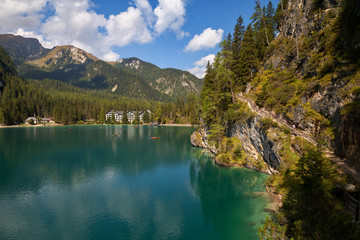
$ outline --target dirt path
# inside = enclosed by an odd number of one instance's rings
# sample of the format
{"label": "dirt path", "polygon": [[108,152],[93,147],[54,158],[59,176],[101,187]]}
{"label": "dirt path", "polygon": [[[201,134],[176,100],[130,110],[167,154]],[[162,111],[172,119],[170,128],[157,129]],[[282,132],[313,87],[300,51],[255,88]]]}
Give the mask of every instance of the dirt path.
{"label": "dirt path", "polygon": [[327,157],[333,162],[340,166],[344,171],[352,176],[356,181],[356,182],[360,184],[360,173],[353,168],[349,166],[346,162],[346,159],[341,158],[335,155],[334,154],[334,153],[330,151],[326,151],[325,154],[326,158]]}
{"label": "dirt path", "polygon": [[[246,98],[241,93],[237,95],[238,100],[242,101],[247,103],[252,112],[253,112],[259,116],[265,118],[269,118],[281,125],[286,126],[294,135],[299,136],[303,138],[314,145],[318,145],[314,139],[311,135],[304,131],[300,130],[286,122],[286,120],[281,118],[274,113],[262,108],[262,109],[259,108],[254,101]],[[346,159],[342,159],[334,154],[333,152],[328,149],[327,149],[325,153],[325,156],[342,168],[345,172],[349,174],[360,184],[360,173],[353,168],[348,165],[347,166]]]}

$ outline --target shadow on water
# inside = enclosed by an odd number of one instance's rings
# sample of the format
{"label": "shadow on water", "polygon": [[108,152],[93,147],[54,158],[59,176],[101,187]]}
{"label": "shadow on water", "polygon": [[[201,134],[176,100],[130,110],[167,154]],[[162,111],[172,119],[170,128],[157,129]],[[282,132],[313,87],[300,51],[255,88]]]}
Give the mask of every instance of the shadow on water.
{"label": "shadow on water", "polygon": [[[210,158],[199,149],[192,147],[189,140],[192,128],[161,127],[103,126],[72,126],[68,127],[22,128],[0,129],[0,239],[175,239],[256,239],[256,224],[264,218],[263,208],[266,203],[265,197],[259,197],[264,190],[265,175],[244,169],[234,169],[222,168],[214,165]],[[160,137],[152,141],[151,137]]]}
{"label": "shadow on water", "polygon": [[[264,212],[266,205],[269,200],[265,190],[265,181],[268,176],[248,169],[229,168],[217,167],[209,153],[200,153],[196,148],[194,156],[198,156],[191,162],[190,169],[190,173],[191,185],[194,190],[201,200],[202,210],[207,223],[215,226],[216,232],[219,239],[236,239],[240,237],[240,239],[257,239],[257,229],[268,214]],[[236,222],[236,227],[233,226]]]}

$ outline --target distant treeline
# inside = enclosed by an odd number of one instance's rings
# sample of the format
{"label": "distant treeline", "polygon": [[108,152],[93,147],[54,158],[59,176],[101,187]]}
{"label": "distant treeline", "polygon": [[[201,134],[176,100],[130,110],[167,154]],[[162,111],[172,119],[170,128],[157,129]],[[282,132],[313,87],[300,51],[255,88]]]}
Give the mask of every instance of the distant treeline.
{"label": "distant treeline", "polygon": [[132,110],[136,111],[146,109],[154,113],[151,120],[166,123],[188,123],[197,124],[199,119],[198,106],[198,98],[195,94],[190,94],[185,98],[178,98],[176,102],[162,103],[163,102],[150,101],[143,99],[129,98],[109,93],[104,90],[85,90],[60,81],[47,79],[41,80],[24,80],[18,76],[15,66],[4,49],[0,47],[0,123],[8,125],[23,123],[27,117],[31,116],[48,117],[53,117],[56,122],[67,124],[82,122],[90,119],[100,123],[105,122],[105,114],[112,109],[123,110],[121,111]]}

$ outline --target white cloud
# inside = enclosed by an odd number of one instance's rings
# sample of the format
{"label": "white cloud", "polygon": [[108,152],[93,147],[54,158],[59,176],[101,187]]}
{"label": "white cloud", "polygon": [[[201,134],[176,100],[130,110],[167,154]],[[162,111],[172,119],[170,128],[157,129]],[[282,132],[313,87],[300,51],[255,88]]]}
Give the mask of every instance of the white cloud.
{"label": "white cloud", "polygon": [[109,52],[102,56],[102,59],[106,61],[115,61],[119,59],[120,55],[119,55],[116,53],[110,50]]}
{"label": "white cloud", "polygon": [[5,33],[12,32],[16,29],[20,28],[27,29],[32,29],[37,27],[41,22],[43,15],[39,12],[45,7],[48,0],[31,0],[33,1],[25,0],[0,0],[0,7],[1,11],[0,18],[0,31]]}
{"label": "white cloud", "polygon": [[153,23],[155,19],[155,16],[152,8],[148,1],[149,0],[134,0],[134,2],[136,6],[142,13],[148,25],[151,26]]}
{"label": "white cloud", "polygon": [[189,72],[193,74],[199,78],[204,78],[206,73],[206,67],[208,63],[213,64],[215,59],[215,55],[214,54],[210,54],[210,55],[204,57],[194,63],[194,67],[190,69],[188,69]]}
{"label": "white cloud", "polygon": [[[37,38],[44,47],[50,48],[57,45],[66,45],[71,44],[83,49],[105,60],[115,60],[120,56],[112,51],[112,47],[122,47],[134,43],[143,44],[151,42],[157,37],[167,31],[172,31],[180,38],[188,35],[182,29],[185,19],[185,0],[160,0],[157,7],[153,9],[148,0],[132,0],[129,7],[125,11],[110,15],[107,19],[104,15],[96,13],[93,8],[94,4],[89,0],[0,0],[0,6],[1,10],[0,19],[0,33],[12,33],[26,37]],[[46,16],[44,12],[53,12],[52,16]]]}
{"label": "white cloud", "polygon": [[149,30],[143,18],[140,10],[133,7],[129,7],[126,12],[123,12],[115,16],[111,15],[105,26],[107,30],[108,34],[107,39],[108,44],[122,47],[131,43],[131,42],[144,43],[148,43],[153,39]]}
{"label": "white cloud", "polygon": [[194,63],[194,65],[206,67],[209,61],[210,65],[214,63],[215,58],[215,54],[209,54],[209,55],[202,58]]}
{"label": "white cloud", "polygon": [[13,32],[12,33],[12,34],[17,35],[24,36],[22,37],[29,38],[33,38],[38,39],[38,40],[42,46],[46,48],[50,48],[54,47],[53,43],[44,39],[43,36],[38,34],[33,31],[25,31],[24,29],[20,28]]}
{"label": "white cloud", "polygon": [[99,33],[97,29],[104,27],[107,21],[103,15],[99,15],[90,9],[91,5],[88,0],[53,0],[51,3],[55,10],[55,14],[47,19],[42,25],[40,29],[45,38],[52,42],[55,45],[60,45],[71,44],[97,55],[102,55],[102,53],[98,51],[104,43],[103,38],[103,34]]}
{"label": "white cloud", "polygon": [[193,39],[189,41],[188,45],[184,48],[186,52],[192,51],[192,52],[204,49],[214,48],[217,44],[221,42],[224,32],[221,28],[217,30],[213,30],[212,28],[207,28],[199,35],[195,35]]}
{"label": "white cloud", "polygon": [[182,32],[182,27],[185,21],[185,0],[159,0],[159,5],[155,8],[154,13],[157,18],[154,28],[157,33],[161,34],[168,30],[172,30],[177,34],[179,38],[189,35],[183,31]]}
{"label": "white cloud", "polygon": [[[112,47],[122,47],[134,43],[144,44],[152,41],[158,36],[167,31],[173,31],[179,38],[189,35],[182,30],[185,20],[185,0],[159,0],[158,6],[153,10],[148,0],[132,0],[127,10],[117,14],[111,15],[107,18],[103,15],[97,13],[93,10],[94,4],[89,0],[0,0],[1,11],[0,14],[0,33],[12,33],[26,37],[37,38],[44,47],[50,48],[54,46],[71,44],[90,52],[102,59],[109,60],[115,60],[120,56],[112,51]],[[46,12],[54,12],[50,17],[43,14]]]}

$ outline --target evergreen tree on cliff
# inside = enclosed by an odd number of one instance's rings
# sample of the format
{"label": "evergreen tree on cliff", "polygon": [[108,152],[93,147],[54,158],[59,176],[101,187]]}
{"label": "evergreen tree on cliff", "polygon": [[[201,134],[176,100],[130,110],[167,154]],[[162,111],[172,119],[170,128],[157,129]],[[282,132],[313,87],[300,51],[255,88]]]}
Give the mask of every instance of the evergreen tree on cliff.
{"label": "evergreen tree on cliff", "polygon": [[275,18],[274,20],[275,11],[271,2],[268,3],[267,7],[262,8],[259,0],[256,2],[255,11],[251,17],[253,26],[255,43],[257,51],[257,56],[260,61],[263,60],[265,54],[266,48],[275,37]]}
{"label": "evergreen tree on cliff", "polygon": [[216,115],[215,98],[215,91],[214,74],[215,72],[213,68],[210,64],[209,61],[207,65],[206,74],[204,80],[203,88],[200,96],[201,104],[202,117],[206,125],[210,126],[214,120]]}
{"label": "evergreen tree on cliff", "polygon": [[249,24],[244,34],[243,40],[241,45],[239,66],[239,82],[243,87],[247,84],[246,83],[250,81],[254,75],[256,71],[258,60],[255,54],[256,54],[257,51],[254,39],[254,35],[253,31],[252,26],[253,25]]}
{"label": "evergreen tree on cliff", "polygon": [[239,73],[241,71],[239,63],[240,63],[241,44],[245,30],[244,23],[243,25],[243,20],[242,16],[238,16],[240,17],[237,20],[237,22],[234,29],[232,46],[233,62],[232,71],[234,72],[235,76],[235,84],[238,85]]}

